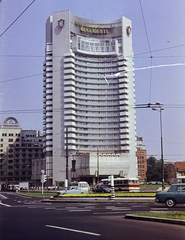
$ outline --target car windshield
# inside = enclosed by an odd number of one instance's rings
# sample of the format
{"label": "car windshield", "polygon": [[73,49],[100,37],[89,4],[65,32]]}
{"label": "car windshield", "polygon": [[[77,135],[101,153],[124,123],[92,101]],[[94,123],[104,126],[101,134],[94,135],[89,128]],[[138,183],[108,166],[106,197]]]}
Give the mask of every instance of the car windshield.
{"label": "car windshield", "polygon": [[173,186],[169,187],[168,192],[171,192],[172,191],[172,187]]}

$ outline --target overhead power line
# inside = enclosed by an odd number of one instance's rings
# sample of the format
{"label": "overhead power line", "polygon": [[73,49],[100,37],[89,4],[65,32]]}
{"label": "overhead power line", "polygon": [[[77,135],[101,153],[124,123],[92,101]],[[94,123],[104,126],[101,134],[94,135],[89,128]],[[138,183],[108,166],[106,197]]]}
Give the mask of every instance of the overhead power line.
{"label": "overhead power line", "polygon": [[[22,113],[20,114],[25,113],[25,114],[32,113],[42,113],[43,111],[43,109],[41,108],[39,109],[16,109],[0,111],[0,114],[17,114]],[[181,108],[185,109],[185,104],[178,104],[171,103],[167,104],[163,104],[163,105],[165,108],[165,109],[169,108],[178,109],[176,108]],[[92,110],[95,111],[100,111],[100,109],[98,108],[94,108],[93,106],[89,106],[88,111]],[[52,111],[55,112],[61,112],[59,111],[64,110],[64,108],[53,108]],[[149,104],[136,104],[139,105],[146,105],[146,109],[147,108],[150,108],[148,107],[147,106]],[[136,107],[134,105],[130,105],[127,107],[134,108]],[[115,110],[115,106],[111,109]],[[84,110],[82,109],[77,109],[80,110]],[[104,111],[103,108],[102,111]],[[144,108],[143,106],[142,108]]]}
{"label": "overhead power line", "polygon": [[[185,55],[178,55],[180,56],[176,55],[175,56],[173,55],[168,55],[170,56],[164,55],[166,56],[159,55],[161,56],[155,56],[153,55],[151,53],[163,51],[167,50],[172,49],[183,47],[185,47],[185,44],[180,44],[182,45],[178,45],[170,47],[158,49],[153,50],[145,52],[138,53],[134,53],[134,58],[151,58],[151,56],[144,56],[140,56],[142,55],[150,53],[150,55],[152,55],[152,59],[153,58],[161,58],[178,57],[185,57]],[[23,58],[43,58],[46,56],[42,55],[23,55],[13,54],[9,55],[5,54],[0,54],[0,57],[11,57],[20,58],[18,57]],[[59,55],[57,56],[53,56],[53,58],[58,58],[63,57]],[[129,55],[131,56],[125,56],[125,58],[133,58],[133,56]]]}
{"label": "overhead power line", "polygon": [[146,36],[149,49],[151,56],[152,56],[151,52],[152,53],[150,44],[149,40],[148,33],[145,20],[144,14],[141,2],[141,0],[139,0],[140,4],[141,11],[144,25]]}
{"label": "overhead power line", "polygon": [[[141,11],[144,24],[146,36],[149,49],[150,53],[151,65],[152,66],[153,62],[152,58],[153,59],[151,47],[150,45],[148,33],[145,20],[144,14],[141,2],[141,0],[139,0]],[[152,86],[152,67],[150,70],[150,79],[149,94],[149,101],[151,100]]]}
{"label": "overhead power line", "polygon": [[4,80],[0,81],[0,83],[8,82],[13,81],[24,79],[29,78],[40,76],[44,75],[43,74],[42,72],[41,74],[37,74],[26,76],[16,78]]}
{"label": "overhead power line", "polygon": [[[138,71],[157,68],[171,67],[180,66],[184,66],[185,64],[185,62],[181,62],[179,63],[163,64],[159,65],[156,65],[152,66],[154,65],[143,67],[136,68],[125,70],[127,71],[120,72],[113,74],[112,73],[112,77],[114,77],[114,78],[119,76],[120,74],[131,71]],[[23,79],[28,78],[39,76],[43,76],[43,73],[39,73],[41,74],[37,74],[25,76],[11,79],[4,80],[0,81],[0,83],[8,82],[13,81],[19,80]],[[58,72],[61,70],[55,70],[57,71],[53,71],[54,74],[54,72]],[[110,74],[109,77],[111,76]]]}
{"label": "overhead power line", "polygon": [[19,14],[17,18],[3,31],[0,35],[0,37],[2,37],[14,23],[22,16],[33,3],[34,2],[36,1],[34,0],[24,9],[24,11],[20,13],[22,14]]}
{"label": "overhead power line", "polygon": [[12,55],[4,54],[0,54],[0,57],[13,57],[20,58],[18,57],[23,58],[41,58],[42,57],[43,59],[44,55],[24,55],[10,54]]}
{"label": "overhead power line", "polygon": [[[185,44],[180,44],[182,45],[178,45],[170,47],[164,48],[153,50],[152,49],[153,54],[154,52],[158,52],[167,50],[181,47],[185,47]],[[148,50],[147,52],[136,53],[133,55],[141,55],[150,53]]]}

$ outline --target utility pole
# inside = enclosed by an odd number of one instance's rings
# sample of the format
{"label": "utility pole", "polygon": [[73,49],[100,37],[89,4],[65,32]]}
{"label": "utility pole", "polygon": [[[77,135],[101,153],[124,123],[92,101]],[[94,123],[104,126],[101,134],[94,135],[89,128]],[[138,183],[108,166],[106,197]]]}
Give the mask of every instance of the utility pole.
{"label": "utility pole", "polygon": [[162,190],[164,190],[164,164],[163,147],[163,139],[162,122],[162,111],[164,110],[164,106],[158,102],[154,103],[156,104],[147,103],[149,104],[139,104],[134,107],[137,108],[152,108],[152,110],[157,110],[160,114],[160,136],[161,134],[160,138],[161,152],[161,165],[162,181]]}
{"label": "utility pole", "polygon": [[160,135],[161,143],[161,164],[162,180],[162,190],[164,190],[164,164],[163,149],[163,138],[162,123],[162,110],[164,110],[163,104],[162,106],[160,103],[156,103],[156,106],[151,109],[153,110],[157,110],[160,114],[160,133],[161,137]]}

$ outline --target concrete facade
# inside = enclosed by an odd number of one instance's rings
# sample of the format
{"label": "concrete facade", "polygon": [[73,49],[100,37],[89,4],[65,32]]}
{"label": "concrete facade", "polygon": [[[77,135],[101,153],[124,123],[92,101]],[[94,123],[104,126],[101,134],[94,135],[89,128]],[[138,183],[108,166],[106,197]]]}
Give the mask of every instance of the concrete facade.
{"label": "concrete facade", "polygon": [[[8,117],[10,118],[5,119],[4,123],[0,127],[0,185],[6,189],[10,184],[19,184],[19,182],[28,182],[32,185],[34,185],[36,180],[32,181],[33,168],[32,170],[33,159],[34,160],[39,158],[43,168],[45,168],[45,160],[43,152],[43,137],[35,130],[22,130],[22,129],[17,120],[13,117]],[[36,181],[40,180],[40,175],[39,177]]]}
{"label": "concrete facade", "polygon": [[85,179],[90,183],[94,183],[98,178],[106,177],[112,174],[116,176],[137,177],[136,139],[135,126],[135,89],[133,67],[132,30],[131,21],[123,16],[117,20],[101,23],[75,16],[68,11],[54,13],[49,17],[46,23],[46,41],[44,71],[44,131],[46,140],[45,144],[46,162],[46,173],[52,185],[58,182],[64,182],[65,178],[72,179]]}

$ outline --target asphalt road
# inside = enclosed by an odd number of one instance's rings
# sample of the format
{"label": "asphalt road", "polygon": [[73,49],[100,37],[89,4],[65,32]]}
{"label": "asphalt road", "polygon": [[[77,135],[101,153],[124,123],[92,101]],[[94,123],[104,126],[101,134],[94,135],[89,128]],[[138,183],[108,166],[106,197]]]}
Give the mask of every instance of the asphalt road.
{"label": "asphalt road", "polygon": [[[75,239],[85,240],[98,239],[115,240],[119,239],[134,240],[132,239],[143,240],[153,239],[160,240],[172,240],[185,239],[185,227],[176,225],[150,222],[126,219],[123,217],[127,213],[133,213],[139,211],[172,211],[164,207],[164,205],[158,205],[154,203],[116,203],[112,202],[108,203],[59,203],[41,202],[40,199],[22,197],[15,194],[4,194],[5,198],[0,194],[0,240],[34,240],[43,239],[47,240],[51,239],[60,240]],[[184,205],[175,208],[175,210],[181,211],[185,211]]]}

